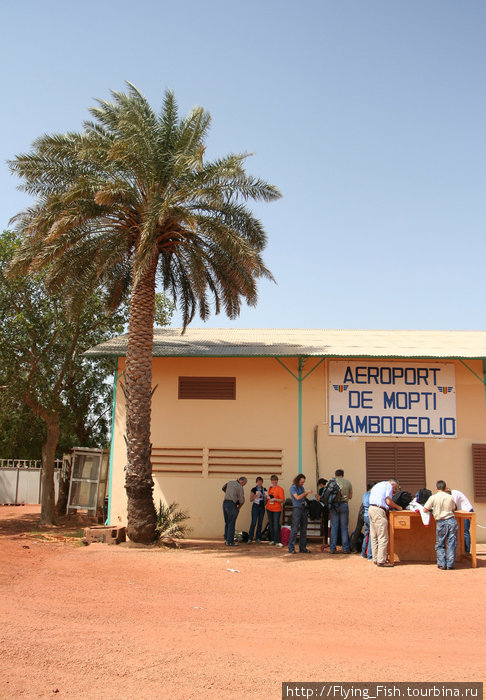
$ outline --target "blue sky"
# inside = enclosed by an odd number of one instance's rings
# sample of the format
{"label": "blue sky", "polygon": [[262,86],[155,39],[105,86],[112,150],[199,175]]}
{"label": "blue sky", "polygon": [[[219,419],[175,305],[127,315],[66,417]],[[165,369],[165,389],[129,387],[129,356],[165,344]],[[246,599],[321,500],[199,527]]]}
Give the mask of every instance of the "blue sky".
{"label": "blue sky", "polygon": [[5,163],[43,133],[79,129],[94,98],[108,98],[110,89],[123,90],[126,79],[134,83],[158,110],[165,88],[174,90],[182,114],[198,103],[213,115],[207,151],[211,157],[233,151],[251,151],[247,170],[279,186],[283,200],[256,208],[270,239],[265,258],[278,283],[262,283],[258,307],[244,309],[237,322],[213,315],[208,325],[215,327],[280,327],[482,329],[485,325],[486,274],[485,205],[486,165],[486,3],[482,0],[305,0],[299,3],[282,0],[247,0],[243,3],[191,0],[175,3],[164,0],[86,0],[82,2],[3,0],[0,4],[4,96],[0,132],[0,209],[2,229],[28,202]]}

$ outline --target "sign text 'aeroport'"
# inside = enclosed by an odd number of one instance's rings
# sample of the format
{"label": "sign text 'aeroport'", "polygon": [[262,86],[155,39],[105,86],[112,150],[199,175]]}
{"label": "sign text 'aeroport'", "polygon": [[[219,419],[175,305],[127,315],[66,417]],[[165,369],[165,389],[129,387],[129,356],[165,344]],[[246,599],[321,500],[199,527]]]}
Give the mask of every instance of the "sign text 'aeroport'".
{"label": "sign text 'aeroport'", "polygon": [[332,361],[329,365],[329,432],[333,435],[415,436],[428,437],[456,437],[455,369],[452,363],[438,364],[434,363],[422,364],[372,363]]}

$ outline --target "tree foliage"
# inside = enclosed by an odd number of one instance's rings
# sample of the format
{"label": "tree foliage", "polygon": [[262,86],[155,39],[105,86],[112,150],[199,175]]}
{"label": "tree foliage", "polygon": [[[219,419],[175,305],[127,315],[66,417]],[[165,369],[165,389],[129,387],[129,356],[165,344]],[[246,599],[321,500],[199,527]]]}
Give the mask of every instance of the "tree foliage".
{"label": "tree foliage", "polygon": [[184,329],[197,314],[203,319],[222,310],[232,319],[238,315],[242,302],[256,304],[258,279],[272,277],[261,256],[266,244],[265,229],[246,204],[251,200],[270,201],[281,196],[275,187],[246,173],[244,166],[248,154],[231,154],[211,161],[205,158],[205,143],[210,123],[209,113],[197,106],[184,118],[179,117],[173,93],[166,92],[161,113],[156,113],[135,87],[129,84],[127,93],[112,92],[113,102],[99,100],[81,131],[43,136],[36,140],[30,153],[17,156],[10,167],[22,180],[22,188],[36,198],[35,204],[16,219],[25,241],[15,258],[15,271],[47,269],[46,281],[51,289],[64,289],[65,298],[74,307],[102,280],[109,307],[114,310],[130,287],[131,291],[125,384],[127,418],[126,435],[127,453],[126,486],[128,501],[128,535],[137,542],[154,541],[156,524],[150,456],[151,385],[153,328],[156,284],[158,280],[182,312]]}
{"label": "tree foliage", "polygon": [[[76,444],[94,446],[106,441],[108,395],[112,388],[106,383],[114,369],[112,361],[105,359],[96,361],[83,358],[82,353],[90,347],[122,331],[127,311],[123,309],[110,317],[105,313],[99,293],[93,293],[79,304],[77,313],[68,314],[61,294],[53,294],[47,290],[41,273],[12,277],[8,275],[8,267],[20,244],[19,237],[10,232],[4,232],[0,239],[0,386],[0,425],[4,430],[2,447],[15,457],[36,458],[40,440],[44,471],[49,471],[56,449],[66,449]],[[44,484],[45,499],[42,516],[45,522],[53,521],[53,482]]]}

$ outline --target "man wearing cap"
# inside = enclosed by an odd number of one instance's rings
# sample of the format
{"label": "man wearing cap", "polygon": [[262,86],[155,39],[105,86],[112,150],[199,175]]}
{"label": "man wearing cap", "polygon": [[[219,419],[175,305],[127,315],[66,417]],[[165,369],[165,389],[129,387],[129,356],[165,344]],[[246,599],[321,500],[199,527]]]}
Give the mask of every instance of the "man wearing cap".
{"label": "man wearing cap", "polygon": [[223,509],[225,524],[224,534],[225,544],[231,546],[236,546],[234,540],[236,520],[240,509],[245,500],[243,487],[247,484],[247,478],[243,476],[237,480],[227,482],[223,487],[224,494]]}
{"label": "man wearing cap", "polygon": [[392,496],[399,489],[398,482],[394,479],[388,479],[390,480],[378,482],[370,491],[370,503],[368,511],[370,526],[370,535],[373,563],[381,567],[392,566],[393,562],[387,563],[387,557],[389,537],[388,524],[388,514],[390,509],[398,510],[402,510],[402,507],[393,502]]}

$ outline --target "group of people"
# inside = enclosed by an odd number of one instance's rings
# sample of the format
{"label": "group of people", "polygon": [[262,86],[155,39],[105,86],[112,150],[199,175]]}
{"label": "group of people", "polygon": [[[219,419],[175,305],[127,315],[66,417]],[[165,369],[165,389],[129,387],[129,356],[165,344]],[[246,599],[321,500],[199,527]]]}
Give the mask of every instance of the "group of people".
{"label": "group of people", "polygon": [[[394,501],[393,496],[400,489],[397,480],[392,478],[375,484],[369,483],[362,500],[365,530],[361,554],[380,567],[392,566],[393,562],[387,562],[389,537],[388,530],[388,514],[390,510],[403,510],[401,506]],[[454,517],[454,509],[472,512],[471,503],[461,491],[447,489],[445,481],[439,480],[436,486],[437,492],[429,497],[423,507],[425,512],[431,512],[437,522],[436,529],[436,550],[438,568],[443,569],[454,569],[457,540],[457,523]],[[260,543],[265,512],[267,514],[270,531],[270,544],[282,548],[280,518],[285,500],[284,489],[278,484],[278,476],[274,474],[271,478],[271,485],[267,490],[264,486],[262,477],[257,477],[255,486],[251,489],[250,498],[252,505],[248,544]],[[311,553],[307,546],[308,504],[310,499],[316,500],[322,508],[327,509],[326,503],[321,503],[321,497],[330,483],[325,479],[319,479],[315,497],[311,489],[305,489],[306,475],[298,474],[294,479],[289,491],[292,504],[292,518],[288,547],[289,553],[296,554],[297,535],[299,535],[299,553]],[[336,496],[329,508],[331,531],[329,547],[330,554],[335,554],[340,540],[343,553],[351,552],[349,533],[349,502],[353,496],[352,482],[344,478],[344,471],[338,468],[333,479]],[[247,483],[247,478],[243,476],[235,481],[229,481],[223,487],[224,494],[223,509],[225,524],[224,534],[225,544],[229,546],[237,546],[235,539],[236,522],[240,508],[245,502],[244,487]],[[465,553],[471,552],[470,522],[465,520]],[[325,520],[327,534],[327,516]]]}
{"label": "group of people", "polygon": [[[392,566],[394,562],[387,562],[387,556],[389,539],[388,528],[388,514],[390,509],[403,510],[401,506],[394,501],[393,496],[400,488],[395,478],[375,484],[368,484],[368,489],[363,498],[365,529],[362,554],[377,565],[381,567]],[[472,505],[462,492],[448,489],[445,481],[439,480],[436,484],[437,493],[429,496],[423,505],[423,512],[431,513],[436,521],[436,543],[435,548],[438,568],[444,570],[453,569],[455,564],[458,526],[454,514],[455,510],[473,511]],[[465,552],[470,555],[471,540],[469,520],[465,520],[464,527]]]}
{"label": "group of people", "polygon": [[[271,485],[268,490],[263,485],[263,477],[257,477],[255,486],[251,489],[250,500],[252,504],[251,515],[251,522],[248,543],[260,543],[264,516],[267,513],[271,534],[270,544],[282,547],[280,536],[280,516],[285,498],[284,490],[278,485],[278,475],[271,475]],[[224,492],[223,509],[225,525],[224,534],[225,544],[229,546],[238,546],[234,540],[236,521],[239,511],[245,500],[243,487],[247,484],[247,478],[243,476],[236,481],[230,481],[222,487]]]}
{"label": "group of people", "polygon": [[[262,477],[257,477],[255,486],[251,489],[250,498],[252,505],[248,544],[260,543],[264,516],[266,512],[270,529],[270,544],[282,548],[280,518],[285,500],[284,490],[278,485],[278,475],[271,475],[271,485],[268,490],[264,487]],[[308,518],[307,503],[313,492],[305,489],[306,475],[298,474],[294,479],[289,491],[292,504],[292,519],[288,547],[289,553],[296,554],[297,535],[299,535],[299,553],[311,553],[307,546],[307,534]],[[331,535],[330,552],[335,553],[340,532],[344,552],[350,552],[348,529],[349,514],[348,502],[352,497],[352,485],[344,476],[343,470],[336,470],[335,479],[340,487],[340,497],[330,512],[331,526]],[[243,476],[237,480],[228,482],[223,487],[224,494],[223,509],[225,524],[224,539],[227,546],[238,546],[234,540],[236,521],[239,511],[245,500],[243,487],[247,484],[247,478]],[[327,484],[326,479],[319,479],[317,495],[312,498],[318,500]]]}

